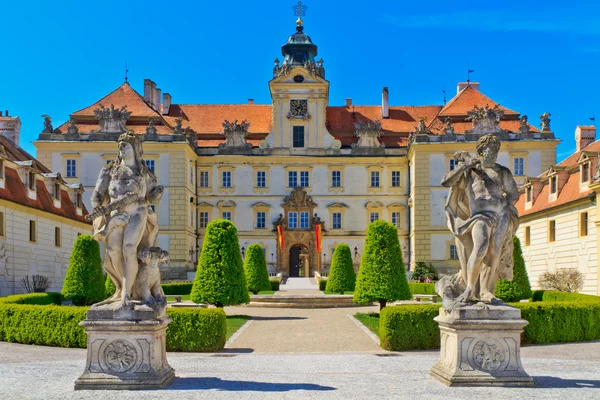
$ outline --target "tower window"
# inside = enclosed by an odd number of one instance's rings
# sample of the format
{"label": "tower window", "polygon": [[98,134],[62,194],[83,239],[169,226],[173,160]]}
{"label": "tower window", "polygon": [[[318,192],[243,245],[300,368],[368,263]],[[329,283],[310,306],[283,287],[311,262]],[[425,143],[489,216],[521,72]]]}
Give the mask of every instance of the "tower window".
{"label": "tower window", "polygon": [[305,146],[305,137],[304,126],[294,126],[293,129],[293,147],[296,148],[304,148]]}

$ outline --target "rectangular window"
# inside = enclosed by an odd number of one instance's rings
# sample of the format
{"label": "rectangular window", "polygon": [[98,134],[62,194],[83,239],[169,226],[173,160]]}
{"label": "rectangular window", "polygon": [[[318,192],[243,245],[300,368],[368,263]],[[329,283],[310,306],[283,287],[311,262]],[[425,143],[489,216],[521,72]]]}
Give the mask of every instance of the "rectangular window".
{"label": "rectangular window", "polygon": [[450,259],[453,260],[457,260],[458,258],[457,248],[456,245],[450,245]]}
{"label": "rectangular window", "polygon": [[298,213],[296,212],[289,212],[288,217],[288,227],[291,228],[298,228]]}
{"label": "rectangular window", "polygon": [[589,167],[589,163],[585,162],[587,163],[582,164],[581,171],[581,182],[587,182],[590,180],[589,173],[590,169]]}
{"label": "rectangular window", "polygon": [[0,236],[5,236],[4,221],[4,213],[2,212],[0,212]]}
{"label": "rectangular window", "polygon": [[222,174],[222,187],[226,188],[230,188],[231,186],[231,171],[223,171]]}
{"label": "rectangular window", "polygon": [[190,184],[194,184],[194,175],[193,168],[190,164],[189,172],[190,170]]}
{"label": "rectangular window", "polygon": [[452,158],[450,159],[449,160],[449,170],[451,171],[455,169],[456,160]]}
{"label": "rectangular window", "polygon": [[61,198],[61,192],[60,185],[59,183],[55,183],[54,186],[54,197],[56,200],[60,200]]}
{"label": "rectangular window", "polygon": [[256,217],[256,228],[260,229],[264,229],[266,226],[266,213],[264,212],[257,212]]}
{"label": "rectangular window", "polygon": [[300,228],[303,229],[308,229],[309,227],[309,212],[301,212],[300,215]]}
{"label": "rectangular window", "polygon": [[310,186],[309,177],[309,172],[307,171],[300,171],[300,186],[303,187],[308,187]]}
{"label": "rectangular window", "polygon": [[76,177],[76,160],[72,159],[68,159],[67,161],[66,159],[66,177],[70,178],[72,177]]}
{"label": "rectangular window", "polygon": [[526,188],[526,200],[527,202],[531,202],[532,200],[532,187],[530,186]]}
{"label": "rectangular window", "polygon": [[392,224],[398,228],[400,227],[400,212],[392,212],[391,215]]}
{"label": "rectangular window", "polygon": [[36,242],[37,235],[36,228],[36,222],[32,220],[30,220],[29,223],[29,238],[30,242]]}
{"label": "rectangular window", "polygon": [[400,187],[400,171],[392,171],[392,177],[391,175],[392,181],[391,180],[392,187]]}
{"label": "rectangular window", "polygon": [[0,159],[0,179],[4,179],[5,175],[4,177],[4,160],[2,159]]}
{"label": "rectangular window", "polygon": [[266,187],[266,171],[257,171],[256,178],[256,186],[259,187],[263,188]]}
{"label": "rectangular window", "polygon": [[580,214],[580,236],[587,236],[588,234],[588,213],[586,212]]}
{"label": "rectangular window", "polygon": [[371,187],[380,187],[380,175],[379,171],[371,171],[370,184]]}
{"label": "rectangular window", "polygon": [[371,212],[370,215],[370,221],[371,223],[375,221],[379,220],[379,213],[377,212]]}
{"label": "rectangular window", "polygon": [[292,187],[293,188],[298,186],[298,175],[297,171],[289,171],[288,174],[288,187]]}
{"label": "rectangular window", "polygon": [[227,211],[223,211],[222,214],[222,218],[227,220],[231,221],[231,212]]}
{"label": "rectangular window", "polygon": [[294,126],[293,129],[293,147],[296,148],[304,148],[305,146],[305,137],[304,126]]}
{"label": "rectangular window", "polygon": [[525,229],[525,246],[529,246],[531,242],[531,231],[530,226],[527,226]]}
{"label": "rectangular window", "polygon": [[61,231],[60,227],[55,227],[55,246],[57,247],[61,247]]}
{"label": "rectangular window", "polygon": [[333,229],[341,229],[342,227],[342,215],[343,214],[335,212],[337,213],[333,213],[332,217],[333,217],[332,225]]}
{"label": "rectangular window", "polygon": [[151,172],[154,173],[155,173],[155,160],[144,160],[146,165]]}
{"label": "rectangular window", "polygon": [[199,186],[203,188],[208,188],[209,186],[209,171],[200,171],[199,180]]}
{"label": "rectangular window", "polygon": [[332,187],[341,187],[341,171],[332,171]]}
{"label": "rectangular window", "polygon": [[35,172],[29,172],[28,175],[28,185],[29,189],[35,191],[36,189],[36,179]]}
{"label": "rectangular window", "polygon": [[199,227],[202,228],[206,228],[207,224],[208,226],[209,218],[209,213],[207,212],[199,212]]}
{"label": "rectangular window", "polygon": [[553,194],[557,192],[557,177],[555,176],[550,178],[550,193]]}
{"label": "rectangular window", "polygon": [[548,241],[550,242],[554,242],[555,241],[556,233],[556,222],[555,220],[551,220],[550,222],[549,220],[549,233],[548,237],[549,237]]}
{"label": "rectangular window", "polygon": [[514,170],[513,172],[515,176],[523,176],[524,174],[524,158],[520,157],[516,158],[514,158]]}
{"label": "rectangular window", "polygon": [[78,208],[82,208],[83,204],[82,203],[82,194],[78,192],[77,194],[76,192],[76,207]]}

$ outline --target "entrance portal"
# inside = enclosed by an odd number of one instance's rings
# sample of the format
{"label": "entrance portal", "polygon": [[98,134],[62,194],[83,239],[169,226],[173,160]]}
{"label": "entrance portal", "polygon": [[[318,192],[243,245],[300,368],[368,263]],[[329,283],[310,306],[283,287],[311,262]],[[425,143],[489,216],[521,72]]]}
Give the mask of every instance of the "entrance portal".
{"label": "entrance portal", "polygon": [[290,248],[289,259],[289,277],[295,277],[304,276],[304,272],[301,276],[300,271],[302,259],[301,255],[302,251],[305,247],[301,245],[296,245]]}

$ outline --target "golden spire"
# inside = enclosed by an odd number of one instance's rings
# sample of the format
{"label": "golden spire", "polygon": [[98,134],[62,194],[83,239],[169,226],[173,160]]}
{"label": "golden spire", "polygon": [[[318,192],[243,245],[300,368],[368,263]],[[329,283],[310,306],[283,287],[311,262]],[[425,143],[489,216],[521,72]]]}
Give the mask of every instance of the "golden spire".
{"label": "golden spire", "polygon": [[302,26],[303,24],[303,22],[301,18],[299,16],[296,22],[297,26]]}

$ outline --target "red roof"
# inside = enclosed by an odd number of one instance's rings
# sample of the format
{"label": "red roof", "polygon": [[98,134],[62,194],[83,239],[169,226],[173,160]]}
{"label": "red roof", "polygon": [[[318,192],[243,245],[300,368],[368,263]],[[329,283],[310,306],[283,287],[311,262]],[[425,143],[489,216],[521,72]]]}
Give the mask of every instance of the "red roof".
{"label": "red roof", "polygon": [[199,134],[218,134],[224,131],[222,124],[226,119],[232,122],[237,119],[239,123],[245,120],[249,122],[249,132],[254,133],[269,133],[272,129],[272,105],[242,104],[232,105],[216,104],[173,104],[170,108],[167,119],[175,126],[175,119],[179,117],[183,118],[182,125],[185,129],[188,125]]}
{"label": "red roof", "polygon": [[519,113],[502,106],[492,100],[476,89],[469,85],[462,90],[444,106],[439,115],[439,117],[467,115],[467,112],[473,109],[475,105],[482,107],[488,104],[491,109],[498,104],[500,109],[504,110],[505,115],[519,115]]}
{"label": "red roof", "polygon": [[577,164],[582,151],[588,152],[600,152],[600,139],[590,144],[581,150],[574,153],[559,163],[557,166],[564,167],[570,167]]}

